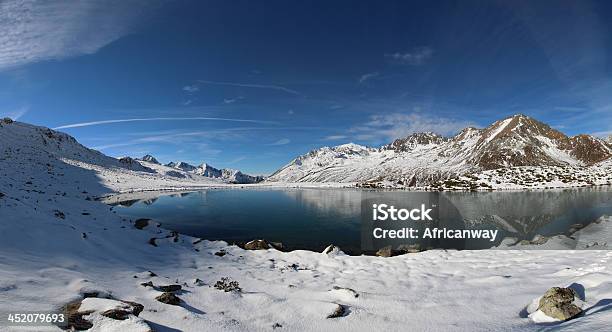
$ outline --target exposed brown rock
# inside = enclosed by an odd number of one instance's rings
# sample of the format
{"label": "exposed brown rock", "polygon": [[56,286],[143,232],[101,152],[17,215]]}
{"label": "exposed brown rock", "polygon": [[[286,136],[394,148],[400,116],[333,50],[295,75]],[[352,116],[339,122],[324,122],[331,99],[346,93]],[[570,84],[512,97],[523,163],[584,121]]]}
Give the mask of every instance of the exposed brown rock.
{"label": "exposed brown rock", "polygon": [[538,309],[548,316],[563,321],[573,318],[582,313],[582,309],[574,304],[574,300],[579,297],[573,289],[569,288],[554,287],[549,289],[540,300]]}
{"label": "exposed brown rock", "polygon": [[170,292],[165,292],[155,298],[159,302],[171,305],[180,305],[181,301],[179,297],[178,297],[174,294]]}

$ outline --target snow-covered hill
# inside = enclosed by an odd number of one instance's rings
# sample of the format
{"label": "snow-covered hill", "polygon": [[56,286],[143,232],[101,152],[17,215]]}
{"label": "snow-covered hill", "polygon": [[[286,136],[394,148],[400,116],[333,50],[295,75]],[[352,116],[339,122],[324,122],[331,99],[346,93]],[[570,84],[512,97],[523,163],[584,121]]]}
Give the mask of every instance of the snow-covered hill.
{"label": "snow-covered hill", "polygon": [[[310,152],[295,159],[269,177],[268,182],[352,182],[362,184],[414,187],[446,188],[444,182],[463,176],[481,178],[480,174],[494,170],[506,171],[525,167],[540,168],[545,173],[547,168],[556,167],[578,169],[583,173],[600,172],[601,165],[612,157],[612,145],[598,138],[586,135],[569,137],[545,124],[524,115],[517,115],[498,121],[484,129],[466,128],[454,137],[448,138],[432,133],[419,133],[400,139],[379,148],[371,148],[354,144],[346,144],[335,147],[324,147]],[[606,184],[612,180],[612,176],[595,180],[591,178],[576,182],[565,182],[566,185],[581,185],[595,181],[598,184]],[[490,183],[485,183],[489,188],[494,186]],[[543,181],[540,185],[547,186]]]}
{"label": "snow-covered hill", "polygon": [[[12,172],[26,174],[31,164],[44,165],[45,171],[35,176],[56,177],[63,180],[66,185],[89,188],[90,195],[102,195],[115,192],[126,192],[143,189],[143,183],[147,183],[146,190],[173,189],[185,189],[227,185],[223,180],[209,178],[163,166],[152,162],[138,161],[129,157],[117,159],[108,156],[79,144],[74,138],[66,134],[42,127],[35,126],[19,122],[4,122],[0,123],[0,142],[2,149],[2,157],[8,165],[4,172]],[[94,174],[96,177],[75,177],[74,174],[69,175],[75,168],[80,170],[75,174]]]}

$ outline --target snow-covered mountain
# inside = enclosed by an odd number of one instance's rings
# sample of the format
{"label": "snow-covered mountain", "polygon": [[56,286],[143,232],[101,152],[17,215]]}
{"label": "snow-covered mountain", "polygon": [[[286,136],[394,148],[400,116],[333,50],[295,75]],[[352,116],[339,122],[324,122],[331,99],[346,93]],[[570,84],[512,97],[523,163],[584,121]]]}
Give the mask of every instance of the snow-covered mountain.
{"label": "snow-covered mountain", "polygon": [[[264,178],[260,176],[252,176],[233,169],[218,169],[208,164],[203,163],[197,167],[181,161],[171,162],[165,165],[167,167],[173,168],[181,171],[212,179],[218,179],[228,183],[239,184],[248,184],[261,182]],[[156,160],[153,156],[148,155],[140,159],[144,161],[147,156]]]}
{"label": "snow-covered mountain", "polygon": [[171,162],[165,165],[165,166],[178,169],[187,172],[192,172],[196,170],[196,167],[185,162],[179,161],[177,162]]}
{"label": "snow-covered mountain", "polygon": [[608,160],[612,155],[612,145],[598,138],[587,135],[580,135],[569,137],[545,124],[527,116],[519,114],[496,122],[484,129],[466,128],[453,137],[445,137],[432,133],[416,133],[378,148],[372,148],[350,143],[334,147],[324,147],[310,152],[295,159],[269,177],[266,181],[287,182],[355,182],[359,183],[376,182],[384,182],[411,187],[430,186],[461,175],[478,173],[492,170],[526,166],[545,167],[569,167],[586,168]]}
{"label": "snow-covered mountain", "polygon": [[229,169],[218,169],[211,166],[205,163],[203,163],[195,169],[193,173],[203,176],[213,178],[218,178],[231,183],[241,184],[256,183],[263,181],[263,177],[259,176],[252,176],[241,172],[237,170]]}
{"label": "snow-covered mountain", "polygon": [[148,162],[160,165],[161,163],[155,158],[151,155],[148,154],[139,159],[146,162]]}

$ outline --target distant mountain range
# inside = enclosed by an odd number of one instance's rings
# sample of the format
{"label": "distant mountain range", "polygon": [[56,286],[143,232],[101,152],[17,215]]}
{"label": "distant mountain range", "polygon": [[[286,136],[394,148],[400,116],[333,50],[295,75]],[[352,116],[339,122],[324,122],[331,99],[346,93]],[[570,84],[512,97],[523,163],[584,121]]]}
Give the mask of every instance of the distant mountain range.
{"label": "distant mountain range", "polygon": [[[267,178],[266,182],[289,183],[335,183],[368,187],[412,188],[430,190],[456,190],[539,189],[607,185],[612,185],[612,143],[589,135],[580,135],[569,137],[545,124],[524,115],[516,115],[496,122],[484,129],[466,128],[453,137],[445,137],[432,133],[416,133],[377,148],[367,147],[351,143],[332,147],[324,147],[299,156]],[[0,137],[10,144],[11,153],[23,153],[27,150],[34,154],[47,156],[64,164],[91,170],[99,174],[105,185],[119,191],[129,191],[141,181],[146,181],[154,188],[183,188],[231,183],[244,184],[264,181],[264,177],[245,174],[237,170],[216,168],[206,163],[196,166],[180,161],[163,165],[154,157],[148,154],[137,160],[131,157],[113,158],[83,146],[69,135],[49,129],[3,119],[0,123]]]}
{"label": "distant mountain range", "polygon": [[[185,162],[179,161],[175,162],[171,162],[164,165],[164,166],[185,172],[213,179],[219,179],[225,182],[239,184],[259,183],[265,179],[261,176],[252,176],[233,169],[218,169],[204,163],[198,166],[194,166]],[[157,159],[150,155],[146,155],[137,160],[141,162],[146,168],[146,163],[150,163],[158,165],[162,165]],[[165,173],[171,176],[181,177],[182,173],[169,171]]]}
{"label": "distant mountain range", "polygon": [[464,175],[523,166],[588,168],[610,160],[612,156],[612,143],[589,135],[580,135],[569,137],[545,124],[522,114],[519,114],[496,122],[484,129],[466,128],[453,137],[444,137],[430,132],[413,134],[407,137],[397,139],[391,143],[378,148],[372,148],[350,143],[333,147],[323,147],[298,157],[269,177],[266,181],[275,182],[334,182],[385,183],[407,187],[426,187],[437,186],[443,181],[459,177]]}

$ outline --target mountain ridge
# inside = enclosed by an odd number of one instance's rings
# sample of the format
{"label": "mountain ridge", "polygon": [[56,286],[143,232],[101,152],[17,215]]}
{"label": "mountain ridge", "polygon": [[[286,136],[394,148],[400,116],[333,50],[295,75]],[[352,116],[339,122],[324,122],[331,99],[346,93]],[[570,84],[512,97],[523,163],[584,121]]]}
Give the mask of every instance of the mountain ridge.
{"label": "mountain ridge", "polygon": [[445,137],[431,132],[415,133],[377,148],[363,146],[351,143],[332,147],[323,147],[299,156],[272,174],[266,181],[271,182],[388,182],[410,187],[431,186],[441,181],[466,174],[516,167],[589,167],[608,160],[612,157],[612,145],[601,139],[588,135],[568,136],[544,123],[523,114],[518,114],[495,122],[487,127],[480,129],[468,127],[451,137]]}
{"label": "mountain ridge", "polygon": [[[225,168],[221,169],[216,168],[206,163],[201,163],[198,167],[182,161],[174,161],[166,164],[164,166],[172,168],[193,174],[213,179],[220,179],[226,182],[236,184],[248,184],[261,182],[265,179],[261,176],[255,176],[249,175],[237,170]],[[139,160],[144,161],[148,157],[156,159],[150,155],[147,155]]]}

